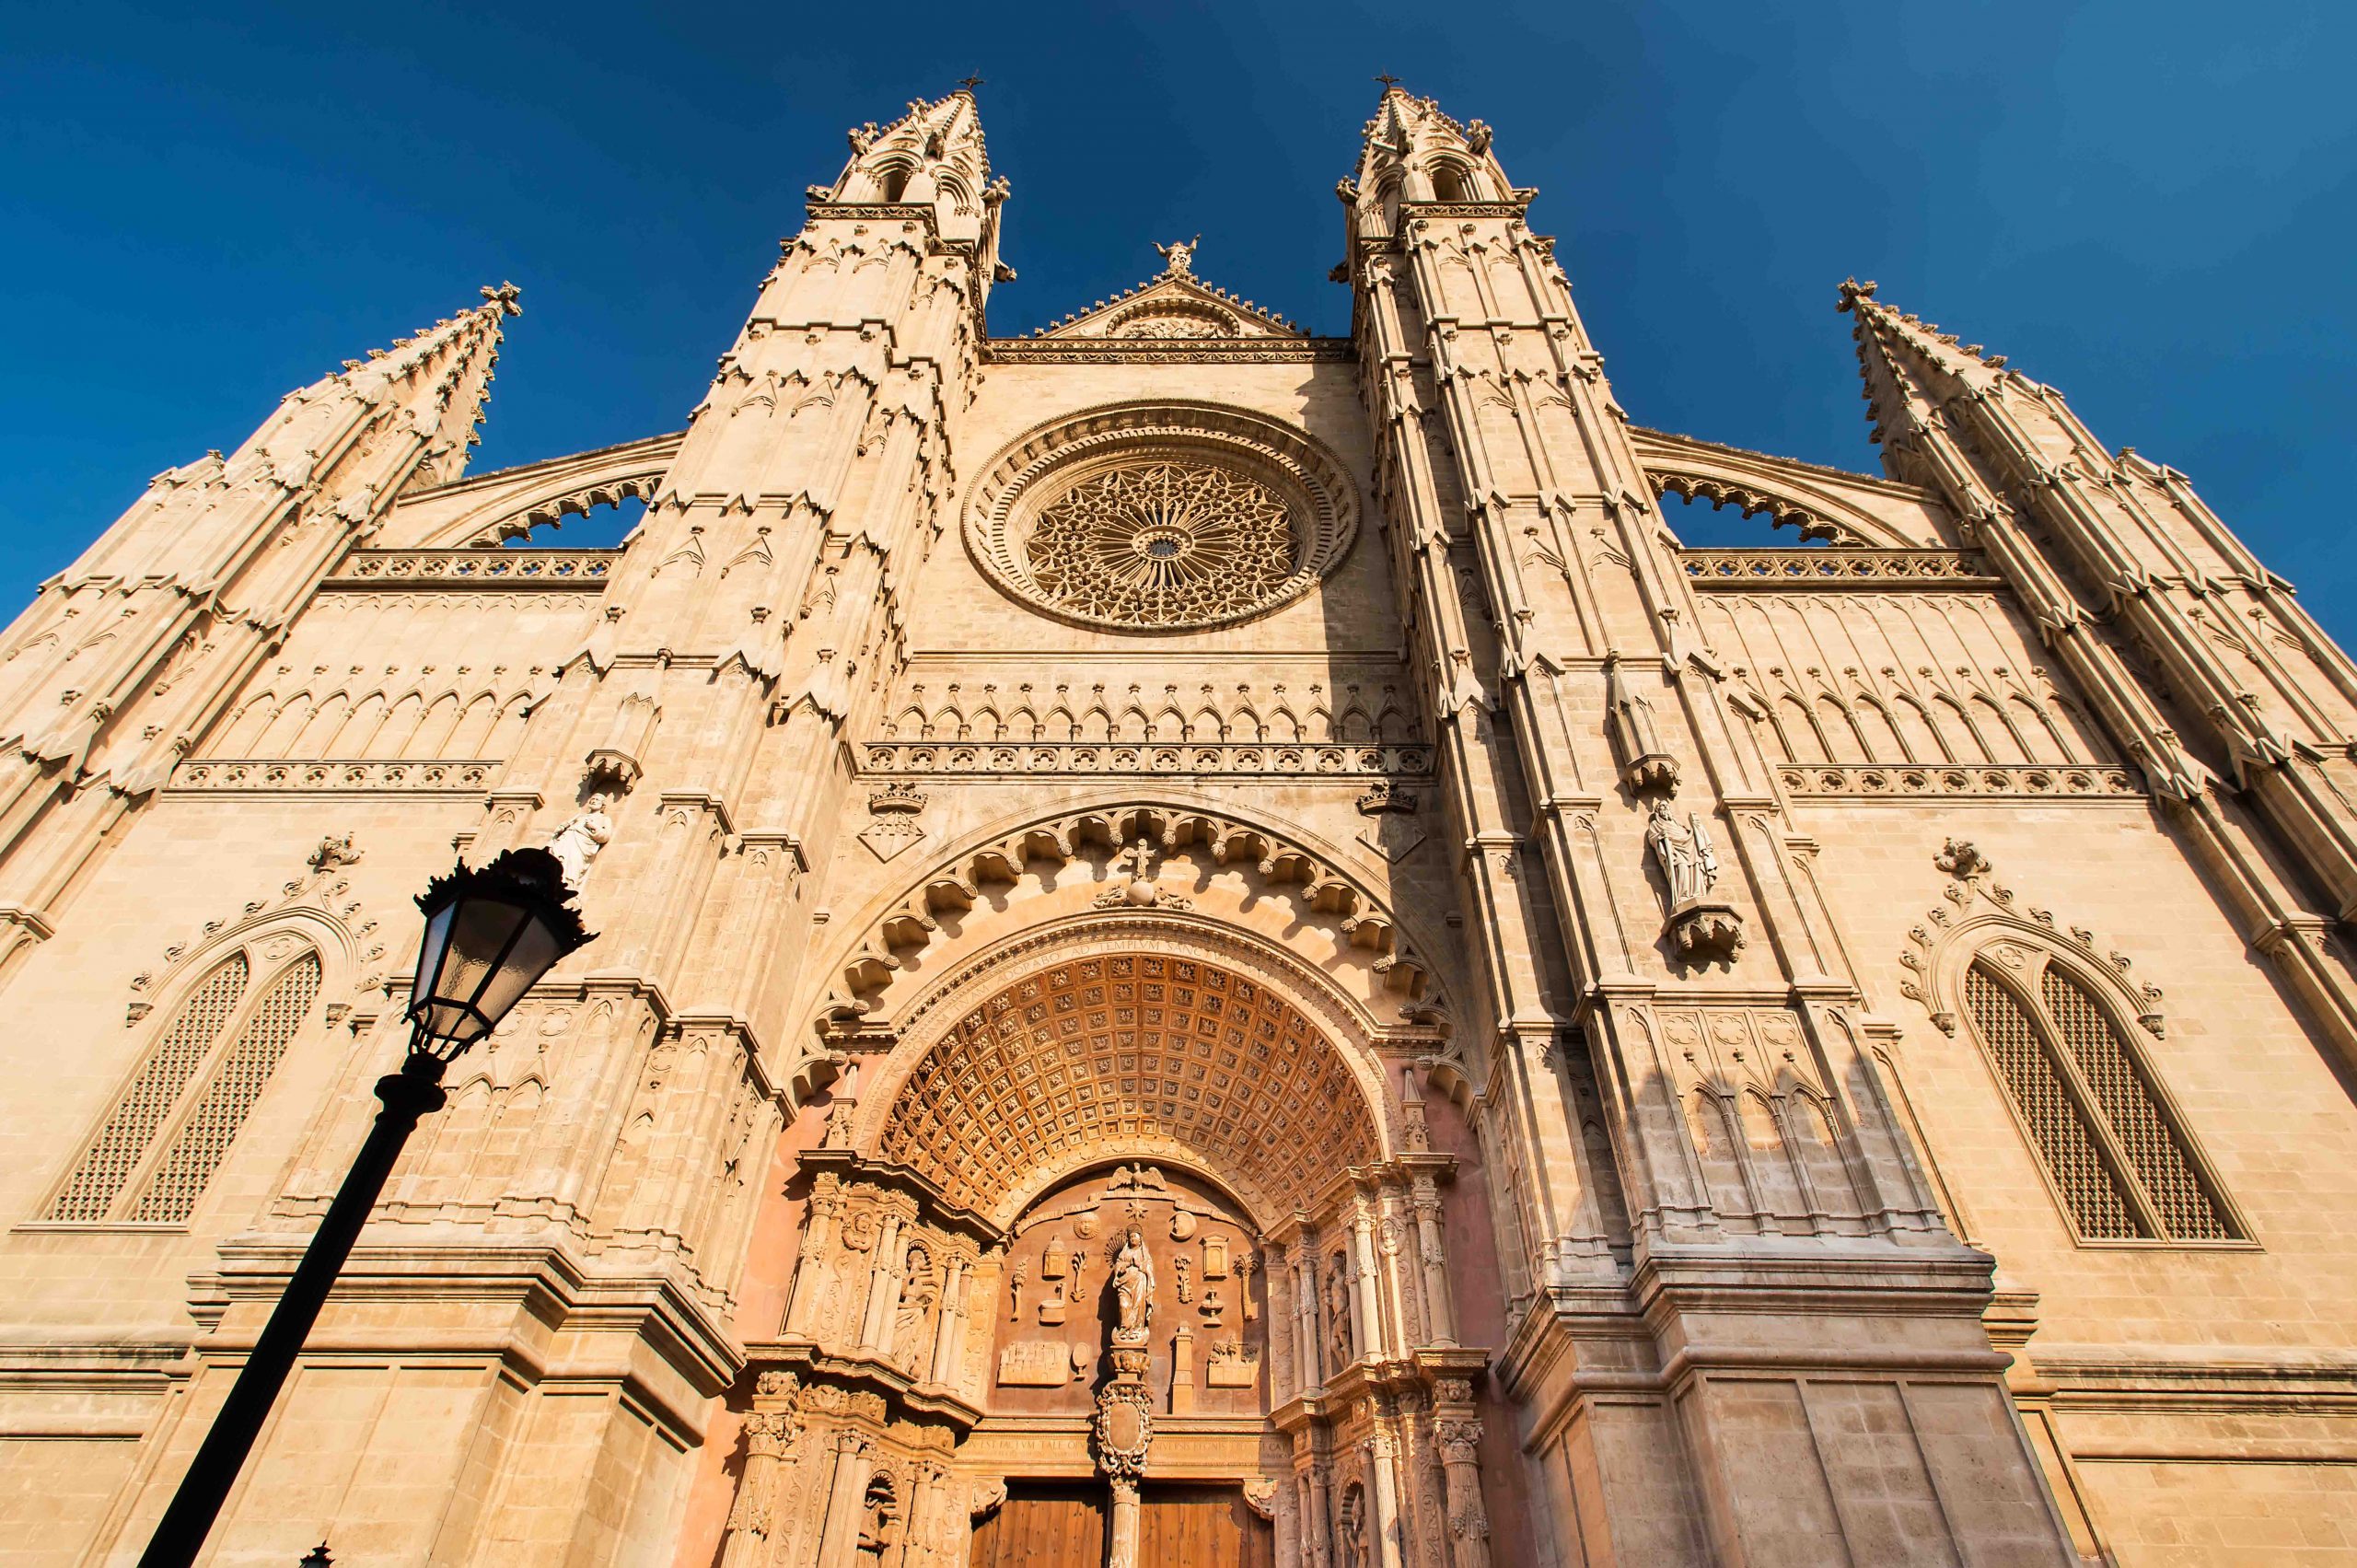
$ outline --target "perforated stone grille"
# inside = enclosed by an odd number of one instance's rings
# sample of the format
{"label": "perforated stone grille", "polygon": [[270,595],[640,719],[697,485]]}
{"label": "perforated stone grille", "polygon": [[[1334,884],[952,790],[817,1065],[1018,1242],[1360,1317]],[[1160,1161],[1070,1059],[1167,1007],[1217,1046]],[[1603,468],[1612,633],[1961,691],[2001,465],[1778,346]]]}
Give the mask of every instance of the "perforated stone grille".
{"label": "perforated stone grille", "polygon": [[2040,979],[2041,999],[2169,1236],[2191,1239],[2228,1239],[2234,1235],[2196,1177],[2192,1162],[2113,1024],[2076,981],[2049,965]]}
{"label": "perforated stone grille", "polygon": [[1372,1161],[1379,1146],[1363,1093],[1343,1060],[1296,1008],[1249,978],[1199,961],[1142,954],[1079,959],[1016,983],[964,1015],[911,1074],[881,1141],[879,1154],[920,1170],[967,1206],[990,1213],[1028,1172],[1062,1156],[1145,1135],[1169,1139],[1200,1153],[1214,1174],[1256,1184],[1263,1192],[1306,1197],[1347,1165]]}
{"label": "perforated stone grille", "polygon": [[1125,625],[1163,627],[1198,624],[1252,611],[1288,592],[1297,568],[1297,552],[1286,498],[1268,484],[1219,464],[1170,460],[1120,466],[1086,477],[1039,513],[1025,551],[1034,587],[1048,602],[1069,614]]}
{"label": "perforated stone grille", "polygon": [[2008,991],[1976,965],[1966,972],[1964,989],[1967,1005],[2081,1235],[2093,1238],[2131,1239],[2148,1235],[2101,1156],[2098,1141],[2050,1058],[2038,1026]]}
{"label": "perforated stone grille", "polygon": [[307,953],[283,971],[261,998],[219,1063],[166,1155],[157,1165],[131,1215],[135,1221],[185,1222],[297,1030],[319,988],[322,968],[316,953]]}
{"label": "perforated stone grille", "polygon": [[133,1081],[103,1123],[44,1217],[63,1221],[102,1220],[228,1020],[249,981],[249,968],[241,952],[214,969],[186,998]]}

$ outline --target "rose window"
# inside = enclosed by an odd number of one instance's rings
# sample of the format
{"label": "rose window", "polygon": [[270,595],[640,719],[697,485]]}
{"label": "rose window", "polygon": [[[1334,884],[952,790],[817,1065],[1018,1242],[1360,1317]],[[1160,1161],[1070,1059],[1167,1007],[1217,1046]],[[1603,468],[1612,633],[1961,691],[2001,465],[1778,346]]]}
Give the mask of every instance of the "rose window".
{"label": "rose window", "polygon": [[1056,619],[1117,631],[1167,633],[1213,627],[1270,612],[1306,593],[1341,560],[1356,528],[1356,484],[1329,452],[1295,428],[1254,412],[1208,404],[1139,403],[1086,411],[1039,427],[1001,450],[978,477],[966,523],[967,542],[979,566],[1011,598]]}
{"label": "rose window", "polygon": [[1243,474],[1210,463],[1166,461],[1114,468],[1084,480],[1039,514],[1026,549],[1033,584],[1058,609],[1090,619],[1146,626],[1199,623],[1254,608],[1283,588],[1295,573],[1295,548],[1287,502],[1277,491]]}

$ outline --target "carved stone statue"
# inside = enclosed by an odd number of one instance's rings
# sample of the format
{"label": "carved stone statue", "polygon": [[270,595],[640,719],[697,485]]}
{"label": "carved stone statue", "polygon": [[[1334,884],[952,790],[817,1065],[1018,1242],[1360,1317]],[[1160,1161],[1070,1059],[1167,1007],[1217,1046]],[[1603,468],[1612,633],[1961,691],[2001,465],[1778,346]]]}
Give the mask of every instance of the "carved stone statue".
{"label": "carved stone statue", "polygon": [[612,801],[605,793],[591,794],[581,811],[569,819],[551,839],[547,847],[561,864],[563,883],[569,890],[579,892],[587,869],[612,837],[613,824],[607,811]]}
{"label": "carved stone statue", "polygon": [[891,1341],[894,1358],[911,1374],[916,1371],[928,1347],[923,1342],[940,1287],[925,1247],[912,1244],[907,1255],[905,1279],[897,1306]]}
{"label": "carved stone statue", "polygon": [[1117,1310],[1116,1335],[1142,1338],[1151,1324],[1154,1303],[1155,1280],[1152,1261],[1141,1229],[1132,1225],[1126,1232],[1113,1260],[1110,1283],[1116,1294]]}
{"label": "carved stone statue", "polygon": [[1168,245],[1156,244],[1155,248],[1165,258],[1167,265],[1167,275],[1176,277],[1191,277],[1191,257],[1200,244],[1201,236],[1199,234],[1190,240],[1175,241]]}
{"label": "carved stone statue", "polygon": [[1713,846],[1700,815],[1690,815],[1683,825],[1672,816],[1666,800],[1656,796],[1651,805],[1645,840],[1667,884],[1669,904],[1673,911],[1701,900],[1713,888],[1719,872]]}
{"label": "carved stone statue", "polygon": [[1096,907],[1105,908],[1127,906],[1184,910],[1190,907],[1190,900],[1184,896],[1164,892],[1157,884],[1151,846],[1142,836],[1127,848],[1117,852],[1110,865],[1108,883],[1094,900]]}
{"label": "carved stone statue", "polygon": [[1327,1277],[1324,1306],[1325,1331],[1332,1372],[1350,1365],[1353,1355],[1349,1288],[1343,1260],[1338,1255],[1332,1261]]}

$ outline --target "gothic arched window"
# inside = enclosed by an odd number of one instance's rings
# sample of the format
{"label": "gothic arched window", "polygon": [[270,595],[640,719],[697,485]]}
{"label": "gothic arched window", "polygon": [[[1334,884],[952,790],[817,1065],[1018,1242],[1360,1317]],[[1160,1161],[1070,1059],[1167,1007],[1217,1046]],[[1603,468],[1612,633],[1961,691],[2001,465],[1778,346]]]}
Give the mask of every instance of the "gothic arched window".
{"label": "gothic arched window", "polygon": [[2137,1047],[2091,986],[2049,955],[2003,942],[1974,960],[1962,978],[1966,1010],[2075,1230],[2084,1240],[2206,1242],[2241,1240],[2244,1235]]}
{"label": "gothic arched window", "polygon": [[[217,963],[183,996],[41,1216],[49,1221],[180,1223],[187,1219],[313,1005],[322,983],[322,959],[309,945],[294,945],[267,958],[244,947]],[[267,977],[258,987],[250,982],[257,971]]]}

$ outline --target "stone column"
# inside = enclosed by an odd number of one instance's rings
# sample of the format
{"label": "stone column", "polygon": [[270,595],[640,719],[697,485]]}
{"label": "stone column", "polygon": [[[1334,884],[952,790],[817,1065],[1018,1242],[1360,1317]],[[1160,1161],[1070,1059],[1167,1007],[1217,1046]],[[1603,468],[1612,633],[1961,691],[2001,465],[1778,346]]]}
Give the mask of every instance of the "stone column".
{"label": "stone column", "polygon": [[744,1421],[748,1455],[729,1518],[721,1568],[766,1568],[776,1534],[775,1497],[784,1457],[800,1432],[790,1412],[753,1411]]}
{"label": "stone column", "polygon": [[1370,1518],[1367,1522],[1372,1561],[1376,1568],[1403,1568],[1403,1531],[1395,1461],[1399,1448],[1397,1437],[1380,1431],[1364,1443],[1367,1479],[1366,1493]]}
{"label": "stone column", "polygon": [[1301,1390],[1306,1392],[1322,1383],[1317,1315],[1318,1295],[1318,1251],[1314,1235],[1306,1229],[1295,1237],[1290,1250],[1295,1280],[1294,1304]]}
{"label": "stone column", "polygon": [[1489,1524],[1480,1488],[1478,1448],[1483,1432],[1480,1421],[1469,1419],[1441,1419],[1434,1425],[1443,1465],[1452,1568],[1490,1568]]}
{"label": "stone column", "polygon": [[900,1272],[899,1241],[902,1217],[897,1213],[886,1214],[872,1256],[867,1295],[859,1338],[859,1349],[880,1356],[887,1352],[896,1279]]}
{"label": "stone column", "polygon": [[1329,1568],[1331,1551],[1331,1535],[1328,1506],[1328,1479],[1323,1467],[1313,1460],[1297,1477],[1301,1488],[1304,1547],[1304,1568]]}
{"label": "stone column", "polygon": [[853,1568],[858,1544],[865,1489],[872,1466],[869,1440],[856,1432],[837,1432],[831,1437],[835,1457],[816,1562],[819,1568]]}
{"label": "stone column", "polygon": [[1447,1276],[1440,1202],[1436,1185],[1429,1176],[1414,1177],[1411,1191],[1427,1317],[1427,1331],[1434,1344],[1456,1345],[1453,1306]]}
{"label": "stone column", "polygon": [[930,1382],[938,1385],[947,1384],[954,1374],[958,1326],[963,1322],[961,1301],[967,1262],[963,1257],[953,1253],[945,1264],[929,1376]]}
{"label": "stone column", "polygon": [[790,1336],[811,1333],[811,1319],[823,1289],[823,1279],[832,1261],[830,1253],[836,1217],[842,1206],[834,1178],[828,1174],[814,1187],[783,1331]]}
{"label": "stone column", "polygon": [[1140,1568],[1139,1551],[1141,1529],[1141,1513],[1138,1483],[1134,1478],[1118,1475],[1111,1481],[1111,1509],[1107,1556],[1107,1568]]}
{"label": "stone column", "polygon": [[1355,1282],[1353,1296],[1356,1337],[1353,1348],[1362,1359],[1372,1360],[1386,1353],[1381,1307],[1376,1287],[1378,1268],[1375,1249],[1373,1216],[1363,1200],[1354,1205],[1351,1224]]}

